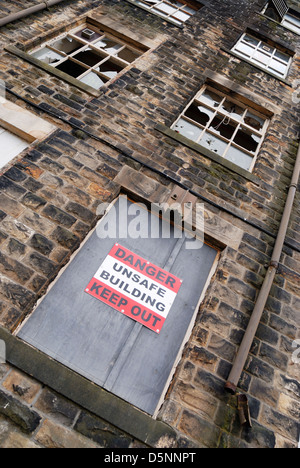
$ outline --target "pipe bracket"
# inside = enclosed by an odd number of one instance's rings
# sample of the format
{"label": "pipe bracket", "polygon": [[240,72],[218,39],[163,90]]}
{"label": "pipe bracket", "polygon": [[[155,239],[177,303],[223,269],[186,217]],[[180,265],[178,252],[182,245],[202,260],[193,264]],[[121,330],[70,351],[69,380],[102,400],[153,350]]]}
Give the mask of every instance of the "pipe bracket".
{"label": "pipe bracket", "polygon": [[269,267],[273,268],[277,270],[279,266],[279,262],[275,261],[271,261],[269,265]]}

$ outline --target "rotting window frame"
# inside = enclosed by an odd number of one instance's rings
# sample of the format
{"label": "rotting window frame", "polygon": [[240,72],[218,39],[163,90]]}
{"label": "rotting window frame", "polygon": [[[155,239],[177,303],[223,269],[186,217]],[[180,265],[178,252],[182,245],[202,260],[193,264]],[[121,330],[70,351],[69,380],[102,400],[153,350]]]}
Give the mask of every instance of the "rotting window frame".
{"label": "rotting window frame", "polygon": [[[73,29],[47,41],[38,47],[33,49],[29,53],[32,55],[47,48],[63,57],[54,64],[48,64],[55,68],[59,69],[58,67],[69,60],[87,70],[75,78],[76,80],[80,81],[91,73],[94,73],[99,76],[101,80],[105,80],[99,88],[94,88],[96,91],[101,89],[101,87],[110,83],[125,69],[134,63],[143,53],[143,51],[137,49],[114,36],[112,32],[103,31],[91,24],[86,23],[86,29],[90,29],[101,36],[92,41],[84,40],[84,38],[79,38],[76,34],[84,28],[84,24],[80,25]],[[54,47],[55,43],[69,37],[83,45],[82,47],[70,53],[60,51]],[[111,61],[122,68],[121,72],[117,72],[117,75],[111,78],[104,77],[105,73],[98,72],[96,68],[109,61]],[[99,54],[99,62],[94,65],[88,65],[76,58],[76,55],[87,50],[90,49],[97,54]],[[95,44],[105,37],[120,44],[120,50],[113,53],[97,48]],[[128,62],[116,56],[126,48],[139,56],[133,62]],[[103,54],[103,56],[100,61],[100,54]]]}
{"label": "rotting window frame", "polygon": [[83,27],[100,29],[103,33],[111,36],[116,40],[123,43],[130,48],[139,50],[142,54],[136,60],[140,58],[151,49],[151,46],[140,41],[134,37],[134,33],[130,36],[112,28],[118,23],[106,25],[105,16],[103,22],[100,20],[86,16],[69,25],[68,28],[58,28],[53,32],[40,39],[33,41],[22,50],[15,46],[5,46],[4,50],[20,58],[52,75],[90,95],[98,98],[106,87],[128,71],[135,61],[129,64],[112,79],[107,82],[98,90],[70,75],[32,56],[30,52],[41,49],[51,42],[55,42],[60,38],[67,35],[72,31],[79,30]]}
{"label": "rotting window frame", "polygon": [[[220,158],[237,167],[244,172],[252,173],[256,163],[258,155],[265,138],[270,122],[270,118],[265,114],[258,111],[249,105],[250,103],[245,104],[244,102],[236,97],[232,97],[227,95],[230,91],[220,90],[216,83],[206,82],[201,88],[194,98],[190,101],[183,111],[171,126],[171,130],[174,131],[175,127],[179,120],[183,117],[189,122],[202,130],[200,135],[197,139],[197,141],[191,140],[196,145],[200,148],[204,148],[200,142],[202,137],[206,132],[210,133],[223,141],[227,143],[227,147],[223,155],[215,154]],[[244,109],[243,117],[240,121],[231,117],[229,117],[235,124],[236,128],[230,140],[209,130],[209,124],[215,119],[217,115],[222,115],[220,111],[221,104],[228,100],[240,107]],[[199,100],[199,104],[203,105],[199,99],[199,98],[207,88],[211,91],[223,97],[223,98],[219,106],[215,109],[211,108],[206,104],[208,108],[214,112],[213,116],[207,123],[205,127],[185,116],[185,113],[191,105]],[[254,154],[241,147],[234,142],[234,138],[235,138],[239,129],[244,127],[260,137],[260,141]],[[232,162],[225,157],[232,146],[240,150],[252,158],[252,162],[250,167],[248,170],[237,164]],[[255,115],[264,119],[263,127],[261,132],[256,131],[255,129],[242,122],[244,116],[245,116],[249,109]]]}
{"label": "rotting window frame", "polygon": [[[156,4],[151,6],[146,4],[141,3],[147,0],[125,0],[128,2],[146,11],[151,13],[176,26],[183,28],[184,24],[192,18],[197,12],[205,6],[205,1],[197,2],[199,4],[196,6],[196,1],[190,0],[176,0],[180,3],[182,3],[182,6],[178,11],[182,10],[185,6],[195,10],[195,14],[189,14],[190,18],[184,21],[181,21],[175,18],[172,18],[172,14],[168,15],[165,15],[158,10],[155,9]],[[171,6],[175,6],[168,0],[161,0],[162,4],[164,2],[169,4]]]}
{"label": "rotting window frame", "polygon": [[[282,51],[280,47],[277,43],[270,44],[264,39],[258,36],[259,35],[255,36],[255,31],[246,31],[242,34],[234,44],[230,51],[234,55],[269,74],[280,80],[285,81],[289,73],[293,59],[292,55]],[[239,44],[243,41],[246,36],[248,36],[259,42],[258,46],[254,50],[254,54],[258,49],[261,44],[275,49],[270,57],[270,61],[278,51],[290,58],[286,66],[286,70],[283,76],[268,66],[264,66],[264,64],[244,54],[237,50],[236,49]],[[283,64],[284,62],[276,57],[276,59],[278,62]]]}

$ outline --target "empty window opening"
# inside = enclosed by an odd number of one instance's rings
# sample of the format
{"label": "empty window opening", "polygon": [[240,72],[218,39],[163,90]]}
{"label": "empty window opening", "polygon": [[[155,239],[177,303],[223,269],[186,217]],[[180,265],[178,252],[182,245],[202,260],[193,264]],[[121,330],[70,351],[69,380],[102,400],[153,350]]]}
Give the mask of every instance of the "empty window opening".
{"label": "empty window opening", "polygon": [[254,165],[256,157],[260,148],[269,121],[263,115],[221,92],[213,89],[209,86],[205,86],[177,120],[173,125],[172,129],[195,142],[241,167],[244,169],[251,171]]}
{"label": "empty window opening", "polygon": [[40,48],[31,52],[31,55],[36,58],[96,89],[100,89],[105,83],[114,78],[125,68],[132,63],[142,55],[143,51],[136,48],[128,44],[108,33],[101,31],[95,27],[90,25],[87,27],[81,27],[68,33],[45,44]]}
{"label": "empty window opening", "polygon": [[278,50],[278,49],[246,33],[239,40],[232,50],[233,51],[240,56],[261,67],[271,73],[281,78],[286,78],[290,64],[292,59],[291,56]]}

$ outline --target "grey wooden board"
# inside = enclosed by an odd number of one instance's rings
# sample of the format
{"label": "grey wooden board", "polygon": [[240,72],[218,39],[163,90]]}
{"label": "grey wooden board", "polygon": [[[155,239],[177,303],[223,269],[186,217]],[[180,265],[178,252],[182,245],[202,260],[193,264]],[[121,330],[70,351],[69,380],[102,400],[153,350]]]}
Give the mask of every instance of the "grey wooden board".
{"label": "grey wooden board", "polygon": [[[176,238],[140,239],[105,239],[99,238],[95,230],[19,332],[19,337],[63,364],[150,414],[154,413],[169,376],[200,297],[204,285],[217,253],[214,249],[206,245],[200,250],[185,250],[185,239],[177,240],[182,235],[179,231],[173,230]],[[110,251],[116,241],[130,250],[164,269],[169,262],[171,272],[184,280],[182,286],[159,336],[158,335],[84,292],[86,287]],[[144,220],[150,228],[151,215],[143,210]],[[113,210],[106,216],[106,221],[111,219]]]}

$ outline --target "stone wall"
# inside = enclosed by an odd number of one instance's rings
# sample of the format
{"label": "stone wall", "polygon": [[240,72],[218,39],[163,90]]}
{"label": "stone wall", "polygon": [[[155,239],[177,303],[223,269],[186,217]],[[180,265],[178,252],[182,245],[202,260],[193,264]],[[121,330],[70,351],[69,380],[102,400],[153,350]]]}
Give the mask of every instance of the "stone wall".
{"label": "stone wall", "polygon": [[[11,333],[16,330],[97,222],[97,208],[100,203],[113,201],[124,187],[142,197],[142,191],[119,180],[121,169],[129,168],[136,182],[147,179],[171,192],[178,185],[198,195],[212,219],[208,240],[219,247],[222,234],[218,227],[225,222],[236,234],[222,246],[219,263],[205,295],[195,325],[158,416],[158,422],[168,435],[164,446],[191,447],[297,447],[299,436],[300,395],[300,366],[292,360],[294,340],[299,339],[300,277],[299,191],[296,200],[278,273],[239,385],[240,390],[248,395],[253,428],[241,427],[238,418],[236,397],[225,393],[224,385],[262,284],[271,255],[283,210],[296,156],[299,133],[299,110],[292,98],[295,88],[293,84],[299,75],[299,37],[259,14],[263,2],[210,0],[182,29],[123,0],[84,1],[65,1],[59,6],[8,25],[0,29],[1,58],[0,77],[9,89],[6,98],[54,125],[57,129],[43,141],[36,142],[1,175],[0,223],[0,326]],[[59,393],[8,362],[0,367],[0,447],[142,447],[162,444],[162,438],[150,443],[142,436],[120,428],[113,418],[109,421]],[[24,52],[74,25],[85,15],[101,22],[111,20],[129,35],[148,44],[149,50],[124,73],[94,96],[48,73],[7,48],[13,46]],[[167,130],[207,80],[243,97],[269,112],[270,124],[252,175],[218,161]],[[280,80],[235,56],[229,51],[247,27],[296,53],[287,80]],[[1,17],[8,11],[10,2],[1,1]]]}

